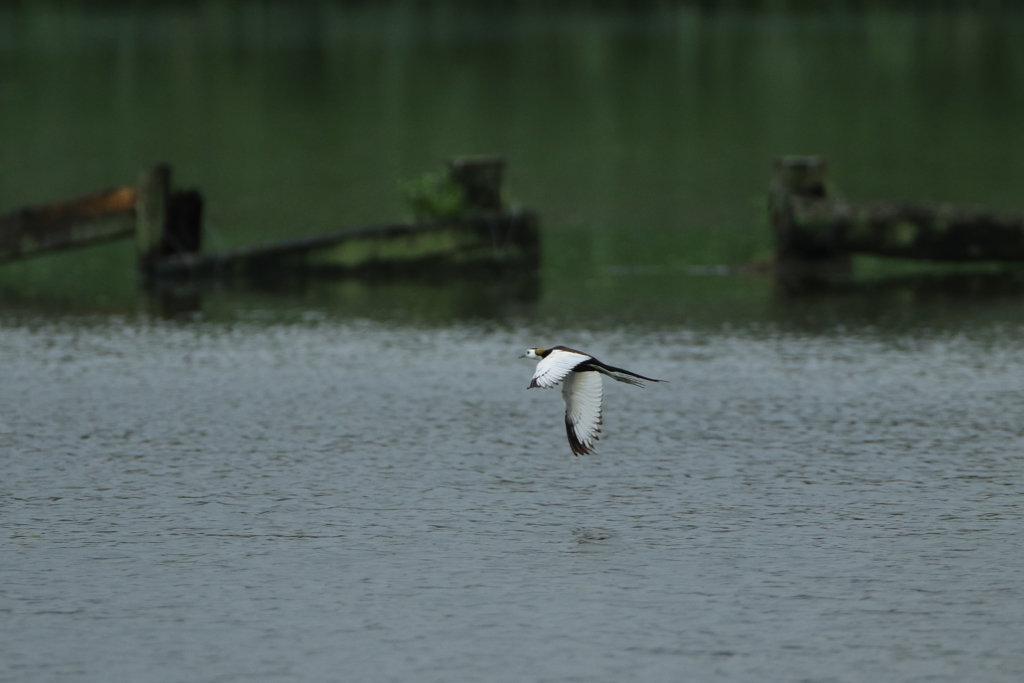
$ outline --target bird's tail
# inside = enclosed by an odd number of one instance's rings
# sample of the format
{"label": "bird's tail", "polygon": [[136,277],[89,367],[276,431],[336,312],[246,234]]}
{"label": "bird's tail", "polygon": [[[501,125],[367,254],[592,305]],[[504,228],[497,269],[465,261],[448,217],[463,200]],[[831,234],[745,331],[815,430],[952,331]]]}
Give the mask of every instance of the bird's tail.
{"label": "bird's tail", "polygon": [[635,386],[641,387],[645,386],[644,382],[661,382],[665,381],[646,377],[623,369],[609,366],[603,366],[600,370],[602,373],[618,381],[628,383]]}

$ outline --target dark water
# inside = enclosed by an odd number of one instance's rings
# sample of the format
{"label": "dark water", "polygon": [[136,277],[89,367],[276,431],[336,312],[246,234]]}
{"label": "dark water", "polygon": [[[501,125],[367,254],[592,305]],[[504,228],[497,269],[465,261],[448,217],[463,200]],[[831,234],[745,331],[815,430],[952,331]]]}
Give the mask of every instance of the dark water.
{"label": "dark water", "polygon": [[[438,328],[318,320],[288,324],[182,325],[118,321],[24,323],[0,328],[3,553],[0,557],[0,680],[424,680],[1014,681],[1024,676],[1024,502],[1023,354],[1019,328],[978,334],[889,335],[869,332],[807,335],[774,332],[507,330],[463,324]],[[606,427],[596,455],[575,459],[565,443],[558,393],[525,390],[533,363],[514,359],[525,345],[552,341],[570,343],[670,383],[643,388],[606,386]]]}
{"label": "dark water", "polygon": [[[508,197],[543,215],[543,267],[535,277],[489,282],[289,282],[250,288],[227,284],[139,289],[131,244],[115,244],[0,267],[0,681],[865,681],[1017,681],[1024,678],[1024,344],[1024,273],[1009,268],[944,269],[860,261],[854,279],[803,287],[721,267],[763,256],[771,248],[763,202],[770,160],[781,153],[825,153],[838,189],[852,196],[1024,207],[1024,15],[1011,11],[705,12],[686,4],[635,10],[390,2],[361,4],[306,3],[24,4],[0,7],[0,212],[134,180],[138,166],[168,159],[181,186],[198,186],[207,198],[207,247],[214,249],[392,220],[405,212],[397,184],[464,152],[496,152],[509,158]],[[558,392],[525,391],[533,364],[515,359],[527,347],[563,343],[610,362],[670,382],[642,389],[606,383],[605,428],[596,455],[575,459],[566,444]]]}
{"label": "dark water", "polygon": [[[161,160],[173,163],[176,185],[201,189],[207,201],[206,248],[216,249],[389,221],[407,212],[398,185],[462,153],[497,153],[508,158],[507,198],[539,211],[543,219],[546,281],[640,267],[674,270],[744,261],[767,253],[771,246],[764,201],[771,161],[781,154],[818,153],[828,158],[837,190],[856,198],[948,201],[1004,207],[1024,207],[1024,14],[1018,11],[703,12],[694,4],[654,4],[644,11],[524,3],[501,8],[466,2],[393,2],[338,4],[325,2],[24,4],[0,7],[0,211],[134,181],[139,167]],[[0,269],[0,296],[81,308],[127,311],[137,306],[131,245],[122,245]]]}

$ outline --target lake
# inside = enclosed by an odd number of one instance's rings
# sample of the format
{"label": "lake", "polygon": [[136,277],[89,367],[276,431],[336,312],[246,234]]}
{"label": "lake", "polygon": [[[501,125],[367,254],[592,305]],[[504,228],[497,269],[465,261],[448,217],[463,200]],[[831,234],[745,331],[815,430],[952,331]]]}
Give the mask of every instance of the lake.
{"label": "lake", "polygon": [[[987,11],[707,11],[683,3],[643,9],[389,2],[384,3],[19,5],[0,9],[0,212],[132,181],[141,165],[170,160],[178,185],[200,188],[207,201],[207,247],[225,248],[390,221],[406,215],[399,184],[462,153],[499,153],[508,159],[507,200],[541,213],[544,263],[536,276],[499,281],[297,281],[256,288],[231,283],[147,292],[135,282],[133,245],[120,242],[0,267],[0,681],[795,681],[1017,681],[1024,677],[1024,306],[1024,274],[1015,268],[947,268],[859,259],[854,278],[800,288],[727,266],[763,258],[772,248],[764,201],[772,159],[792,152],[825,154],[838,190],[854,198],[947,201],[1007,208],[1024,207],[1024,13]],[[565,344],[666,383],[639,388],[606,381],[603,435],[593,456],[573,457],[566,442],[559,392],[526,389],[535,364],[517,358],[527,347]]]}
{"label": "lake", "polygon": [[[59,320],[4,325],[1,333],[4,554],[0,558],[4,680],[623,680],[1017,680],[1024,672],[1022,533],[1024,362],[1018,327],[967,334],[781,333],[777,331],[502,329],[473,325],[431,327],[311,319],[291,323],[179,324]],[[606,386],[604,432],[595,455],[577,458],[568,451],[557,392],[526,391],[533,363],[515,358],[538,339],[572,343],[619,364],[670,382],[646,387]]]}

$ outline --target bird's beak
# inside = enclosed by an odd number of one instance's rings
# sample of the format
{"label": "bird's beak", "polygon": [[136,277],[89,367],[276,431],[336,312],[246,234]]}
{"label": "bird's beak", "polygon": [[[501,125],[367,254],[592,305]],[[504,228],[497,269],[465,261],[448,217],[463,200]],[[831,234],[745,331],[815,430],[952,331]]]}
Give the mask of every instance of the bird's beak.
{"label": "bird's beak", "polygon": [[518,359],[527,358],[527,354],[525,353],[517,357],[520,358]]}

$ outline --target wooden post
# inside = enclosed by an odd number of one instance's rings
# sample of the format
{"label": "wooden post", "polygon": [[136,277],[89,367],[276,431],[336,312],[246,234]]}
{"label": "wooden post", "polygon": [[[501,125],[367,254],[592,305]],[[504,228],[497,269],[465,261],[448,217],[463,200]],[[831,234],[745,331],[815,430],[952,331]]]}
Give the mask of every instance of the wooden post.
{"label": "wooden post", "polygon": [[139,175],[136,197],[136,232],[138,268],[142,274],[151,274],[160,256],[168,224],[168,216],[171,170],[169,164],[159,164],[150,168],[143,169]]}
{"label": "wooden post", "polygon": [[825,160],[819,156],[786,156],[777,160],[774,171],[774,183],[789,193],[807,197],[825,198],[827,194],[826,188],[827,168]]}
{"label": "wooden post", "polygon": [[834,248],[829,243],[806,242],[795,217],[798,206],[811,203],[824,203],[828,201],[827,180],[827,165],[821,156],[787,156],[779,159],[775,165],[769,192],[769,213],[776,240],[775,273],[780,284],[790,285],[850,274],[852,270],[852,260],[850,254]]}
{"label": "wooden post", "polygon": [[501,157],[480,156],[457,157],[448,162],[451,179],[463,189],[465,196],[465,209],[472,211],[502,211],[501,187],[505,162]]}
{"label": "wooden post", "polygon": [[786,156],[776,161],[769,193],[769,205],[770,217],[776,238],[777,256],[778,260],[801,259],[824,259],[834,255],[827,252],[815,253],[802,248],[795,236],[793,220],[793,202],[795,198],[825,199],[827,195],[826,184],[827,167],[823,158],[816,156]]}
{"label": "wooden post", "polygon": [[199,252],[201,246],[202,228],[203,202],[202,197],[198,191],[194,190],[172,192],[170,196],[167,213],[167,224],[164,239],[160,248],[160,255],[164,257],[174,254],[191,254]]}

